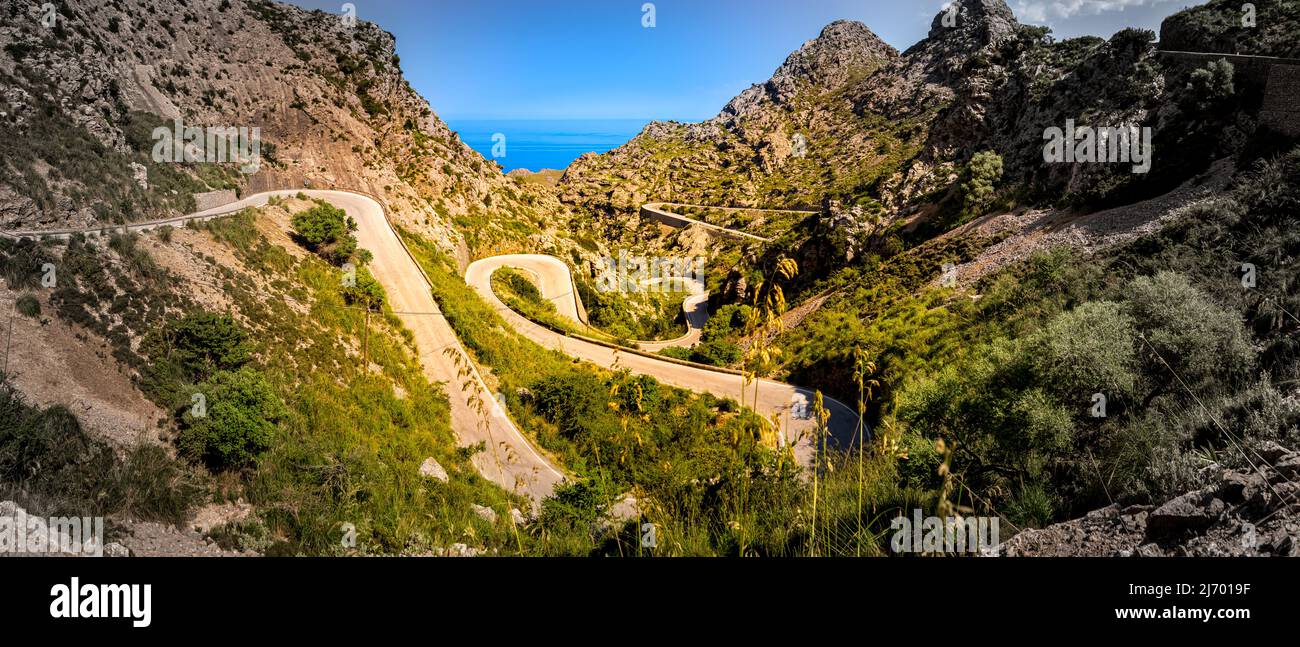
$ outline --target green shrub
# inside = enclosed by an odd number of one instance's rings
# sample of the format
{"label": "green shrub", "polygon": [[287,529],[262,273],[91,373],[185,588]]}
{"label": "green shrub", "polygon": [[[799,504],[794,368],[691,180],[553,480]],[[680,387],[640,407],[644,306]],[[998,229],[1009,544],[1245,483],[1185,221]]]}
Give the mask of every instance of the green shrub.
{"label": "green shrub", "polygon": [[600,518],[602,510],[612,498],[620,493],[605,491],[600,481],[591,480],[560,484],[551,496],[543,501],[540,518],[542,526],[553,531],[561,530],[571,532],[577,531],[590,533],[590,529]]}
{"label": "green shrub", "polygon": [[234,370],[246,364],[252,358],[252,343],[247,332],[229,316],[206,312],[195,312],[166,326],[161,332],[148,338],[145,343],[149,348],[151,357],[160,364],[172,364],[178,369],[181,379],[193,382],[199,382],[216,372]]}
{"label": "green shrub", "polygon": [[28,239],[13,241],[6,239],[0,239],[0,274],[10,289],[40,288],[46,264],[58,265],[57,260],[48,248],[41,243]]}
{"label": "green shrub", "polygon": [[29,512],[43,514],[93,515],[125,513],[142,520],[181,523],[189,510],[207,497],[208,484],[204,475],[169,457],[161,446],[143,444],[129,448],[124,461],[118,460],[116,452],[105,443],[87,434],[75,416],[64,407],[37,408],[29,405],[6,383],[0,383],[0,498],[13,498],[26,505]]}
{"label": "green shrub", "polygon": [[1003,486],[1017,481],[1042,482],[1055,459],[1068,453],[1074,430],[1071,409],[1082,413],[1087,395],[1071,400],[1080,406],[1067,408],[1058,403],[1042,388],[1032,366],[1030,354],[1014,342],[1001,340],[977,349],[962,361],[946,368],[930,379],[918,380],[913,387],[902,393],[898,405],[898,416],[910,425],[912,432],[932,442],[941,438],[954,441],[961,450],[956,467],[967,474],[967,479],[984,487]]}
{"label": "green shrub", "polygon": [[1142,332],[1143,338],[1140,349],[1149,366],[1148,373],[1158,377],[1172,370],[1171,379],[1156,378],[1156,392],[1163,392],[1179,381],[1203,394],[1215,381],[1237,381],[1253,363],[1254,355],[1247,333],[1238,315],[1215,304],[1183,275],[1172,272],[1162,272],[1153,277],[1142,277],[1133,282],[1130,298],[1125,302],[1125,310]]}
{"label": "green shrub", "polygon": [[1023,488],[1008,502],[1004,511],[1009,520],[1019,528],[1041,528],[1051,523],[1055,519],[1056,497],[1040,486],[1032,485]]}
{"label": "green shrub", "polygon": [[217,470],[246,467],[254,463],[263,452],[270,448],[276,423],[286,416],[285,408],[270,385],[260,373],[247,368],[234,372],[220,371],[195,388],[206,400],[206,411],[196,412],[193,407],[183,414],[179,445],[184,454]]}
{"label": "green shrub", "polygon": [[700,343],[693,352],[690,359],[696,362],[715,366],[726,367],[739,362],[742,354],[739,346],[732,342],[720,339],[710,339]]}
{"label": "green shrub", "polygon": [[1209,62],[1205,67],[1193,71],[1186,89],[1185,99],[1191,104],[1191,108],[1198,112],[1207,112],[1217,109],[1233,98],[1236,92],[1234,81],[1235,69],[1232,63],[1225,59]]}
{"label": "green shrub", "polygon": [[1050,321],[1044,330],[1029,339],[1024,352],[1039,383],[1064,402],[1078,402],[1081,410],[1094,393],[1102,392],[1111,401],[1132,396],[1137,387],[1138,371],[1136,350],[1137,334],[1132,317],[1124,313],[1120,305],[1112,302],[1088,302],[1071,311],[1058,315]]}
{"label": "green shrub", "polygon": [[501,268],[494,274],[499,276],[509,289],[524,299],[536,305],[542,305],[548,303],[543,297],[536,285],[518,272],[508,268]]}
{"label": "green shrub", "polygon": [[997,184],[1001,181],[1003,174],[1003,159],[997,153],[986,151],[975,154],[968,166],[965,180],[961,187],[963,210],[966,218],[981,215],[981,211],[987,206],[995,193]]}
{"label": "green shrub", "polygon": [[748,326],[753,315],[753,307],[746,305],[729,304],[720,308],[706,323],[701,335],[701,342],[693,351],[689,359],[695,362],[724,367],[734,364],[741,360],[741,351],[737,342]]}
{"label": "green shrub", "polygon": [[332,264],[341,265],[349,260],[357,250],[357,242],[353,234],[358,226],[343,210],[325,203],[319,203],[317,206],[294,215],[291,222],[299,239],[306,247]]}
{"label": "green shrub", "polygon": [[673,346],[661,349],[658,354],[663,356],[686,361],[693,361],[694,354],[694,350],[690,348]]}
{"label": "green shrub", "polygon": [[350,306],[363,307],[372,311],[381,311],[386,301],[386,293],[383,287],[373,276],[369,270],[364,267],[356,268],[355,285],[345,285],[342,290],[345,302]]}
{"label": "green shrub", "polygon": [[199,468],[193,468],[170,457],[163,446],[148,444],[140,444],[129,450],[121,467],[121,504],[138,516],[145,519],[165,521],[177,525],[184,523],[189,510],[205,498],[211,486],[209,476]]}

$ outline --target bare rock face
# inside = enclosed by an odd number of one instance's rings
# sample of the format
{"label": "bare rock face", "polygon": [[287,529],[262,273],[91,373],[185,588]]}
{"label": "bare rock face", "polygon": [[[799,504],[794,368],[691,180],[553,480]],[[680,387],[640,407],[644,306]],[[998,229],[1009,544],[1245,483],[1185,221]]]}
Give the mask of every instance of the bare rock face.
{"label": "bare rock face", "polygon": [[120,543],[111,542],[104,546],[103,555],[106,557],[131,557],[131,551]]}
{"label": "bare rock face", "polygon": [[977,48],[1000,42],[1014,35],[1018,23],[1013,13],[1004,0],[959,0],[943,10],[933,19],[928,37],[929,41],[948,40],[957,40],[965,49]]}
{"label": "bare rock face", "polygon": [[864,24],[854,21],[836,21],[827,26],[816,39],[808,41],[801,49],[791,55],[766,83],[753,86],[734,99],[722,112],[720,120],[730,122],[740,118],[752,117],[772,104],[786,105],[804,92],[826,91],[846,85],[854,76],[878,67],[881,62],[898,56],[897,51],[879,38]]}
{"label": "bare rock face", "polygon": [[1189,492],[1157,506],[1112,506],[1090,513],[1083,518],[1041,529],[1024,531],[1003,544],[999,554],[1006,556],[1204,556],[1300,556],[1300,484],[1293,482],[1300,467],[1300,454],[1271,444],[1257,452],[1256,470],[1226,470],[1212,466],[1206,470],[1209,484],[1200,490]]}
{"label": "bare rock face", "polygon": [[0,229],[24,229],[31,223],[39,224],[48,219],[42,218],[42,212],[34,201],[9,187],[0,186]]}
{"label": "bare rock face", "polygon": [[856,102],[862,109],[894,119],[914,119],[935,111],[926,148],[918,158],[933,166],[936,160],[956,157],[976,146],[986,132],[987,106],[995,96],[993,89],[1006,81],[1007,71],[997,63],[1001,46],[1016,36],[1019,24],[1004,0],[960,0],[934,17],[928,37],[910,48],[887,68],[853,90]]}
{"label": "bare rock face", "polygon": [[1189,531],[1201,531],[1211,526],[1223,513],[1225,504],[1215,496],[1216,492],[1206,490],[1189,493],[1168,502],[1151,512],[1147,519],[1147,529],[1148,535],[1157,537]]}
{"label": "bare rock face", "polygon": [[861,205],[845,205],[840,200],[828,199],[824,201],[822,212],[818,218],[813,244],[808,245],[814,256],[804,258],[802,264],[811,268],[844,266],[853,262],[862,254],[872,235],[876,231],[879,220]]}

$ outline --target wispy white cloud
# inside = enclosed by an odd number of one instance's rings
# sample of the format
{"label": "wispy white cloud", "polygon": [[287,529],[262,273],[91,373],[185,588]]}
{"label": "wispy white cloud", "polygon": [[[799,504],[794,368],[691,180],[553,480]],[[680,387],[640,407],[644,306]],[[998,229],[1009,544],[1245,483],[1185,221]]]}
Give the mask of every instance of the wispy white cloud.
{"label": "wispy white cloud", "polygon": [[1134,7],[1152,6],[1166,3],[1173,0],[1016,0],[1012,6],[1016,14],[1021,21],[1033,23],[1049,23],[1055,20],[1062,20],[1081,15],[1098,15],[1104,13],[1123,10]]}

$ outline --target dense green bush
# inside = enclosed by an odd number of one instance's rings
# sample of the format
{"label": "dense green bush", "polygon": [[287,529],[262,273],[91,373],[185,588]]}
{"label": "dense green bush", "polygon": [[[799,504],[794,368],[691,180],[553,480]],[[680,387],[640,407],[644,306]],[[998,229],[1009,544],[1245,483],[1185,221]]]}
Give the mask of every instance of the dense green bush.
{"label": "dense green bush", "polygon": [[1166,368],[1175,380],[1159,380],[1153,394],[1166,392],[1176,381],[1203,394],[1219,390],[1215,383],[1236,383],[1254,363],[1254,352],[1240,316],[1214,303],[1183,275],[1166,271],[1151,277],[1140,277],[1133,282],[1125,308],[1142,332],[1141,353],[1150,373],[1159,375]]}
{"label": "dense green bush", "polygon": [[1136,389],[1137,376],[1136,349],[1137,333],[1132,318],[1123,313],[1119,304],[1101,301],[1085,303],[1074,310],[1060,314],[1050,321],[1042,331],[1027,340],[1022,351],[1034,375],[1034,383],[1041,385],[1063,403],[1077,402],[1079,410],[1083,410],[1093,394],[1102,393],[1112,402],[1131,397]]}
{"label": "dense green bush", "polygon": [[141,365],[140,383],[144,392],[156,402],[168,407],[189,406],[190,392],[186,391],[185,385],[201,382],[217,372],[236,370],[251,361],[253,345],[248,333],[228,315],[197,311],[146,332],[140,346],[140,352],[149,359]]}
{"label": "dense green bush", "polygon": [[215,372],[233,370],[247,363],[251,358],[252,345],[247,332],[229,316],[206,312],[200,312],[187,315],[167,328],[163,335],[170,344],[171,355],[179,364],[187,379],[198,381]]}
{"label": "dense green bush", "polygon": [[5,238],[0,238],[0,274],[11,289],[29,289],[42,287],[41,282],[46,264],[54,264],[58,268],[57,259],[48,245],[29,239],[15,241]]}
{"label": "dense green bush", "polygon": [[196,390],[206,401],[204,410],[193,407],[181,416],[182,427],[179,439],[180,449],[190,458],[202,461],[213,469],[242,468],[253,464],[262,453],[270,448],[276,424],[285,417],[286,411],[278,396],[262,375],[247,368],[233,372],[219,371],[197,386]]}
{"label": "dense green bush", "polygon": [[541,292],[534,283],[523,276],[516,271],[507,268],[496,271],[509,289],[524,299],[536,305],[541,305],[548,303],[542,296]]}
{"label": "dense green bush", "polygon": [[1235,94],[1234,74],[1235,70],[1233,64],[1225,59],[1220,59],[1192,72],[1184,97],[1186,107],[1196,112],[1208,112],[1224,106]]}
{"label": "dense green bush", "polygon": [[351,285],[345,284],[342,290],[344,301],[350,306],[363,307],[372,311],[381,311],[386,301],[386,293],[382,285],[376,280],[368,269],[364,267],[356,268],[355,284]]}
{"label": "dense green bush", "polygon": [[748,332],[753,316],[753,308],[748,305],[728,304],[718,309],[705,325],[701,335],[701,341],[685,359],[700,363],[726,367],[736,364],[741,358],[741,350],[738,342],[742,336]]}
{"label": "dense green bush", "polygon": [[[898,416],[909,423],[913,432],[929,438],[945,438],[957,444],[959,465],[968,480],[986,490],[996,488],[1004,492],[1019,482],[1043,482],[1051,475],[1050,469],[1060,456],[1068,454],[1074,434],[1074,411],[1081,412],[1088,396],[1077,398],[1078,407],[1065,406],[1045,390],[1051,384],[1040,380],[1031,358],[1020,344],[1004,342],[983,347],[959,365],[947,367],[931,380],[921,381],[918,386],[903,393],[898,406]],[[925,471],[933,478],[936,472],[926,467]]]}
{"label": "dense green bush", "polygon": [[723,367],[728,367],[736,364],[741,360],[742,354],[739,346],[732,342],[724,339],[711,338],[698,344],[690,355],[689,360],[700,363]]}
{"label": "dense green bush", "polygon": [[331,263],[337,265],[341,265],[349,260],[357,250],[357,241],[353,234],[358,226],[343,210],[325,203],[320,203],[311,209],[295,214],[292,219],[292,225],[301,242],[309,249]]}
{"label": "dense green bush", "polygon": [[982,215],[981,211],[989,204],[1003,175],[1003,158],[990,150],[975,154],[967,168],[961,188],[963,215],[965,219]]}

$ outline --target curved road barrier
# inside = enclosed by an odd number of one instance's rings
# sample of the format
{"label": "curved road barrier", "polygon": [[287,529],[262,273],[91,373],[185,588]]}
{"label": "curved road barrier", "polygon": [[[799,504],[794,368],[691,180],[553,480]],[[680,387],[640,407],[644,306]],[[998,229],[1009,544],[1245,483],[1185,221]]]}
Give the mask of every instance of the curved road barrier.
{"label": "curved road barrier", "polygon": [[[544,298],[555,305],[557,314],[591,330],[597,330],[589,325],[585,309],[568,265],[558,258],[541,255],[513,255],[506,258],[521,259],[520,265],[509,267],[530,275],[539,286]],[[689,332],[678,338],[670,340],[651,341],[631,340],[635,348],[652,353],[671,347],[693,347],[699,343],[705,325],[709,319],[708,304],[709,294],[699,282],[687,279],[690,286],[689,296],[683,301],[683,310]],[[648,287],[664,279],[654,279],[641,282],[644,287]],[[542,273],[535,271],[534,265],[546,267],[546,271]]]}
{"label": "curved road barrier", "polygon": [[[710,315],[708,307],[709,295],[704,286],[693,280],[688,282],[691,287],[689,294],[683,302],[682,306],[688,328],[688,333],[676,339],[660,341],[634,341],[636,347],[646,352],[655,353],[661,350],[672,347],[692,348],[700,343],[704,327],[707,323]],[[663,279],[656,279],[648,283],[652,284]]]}

